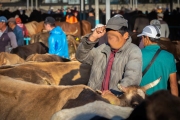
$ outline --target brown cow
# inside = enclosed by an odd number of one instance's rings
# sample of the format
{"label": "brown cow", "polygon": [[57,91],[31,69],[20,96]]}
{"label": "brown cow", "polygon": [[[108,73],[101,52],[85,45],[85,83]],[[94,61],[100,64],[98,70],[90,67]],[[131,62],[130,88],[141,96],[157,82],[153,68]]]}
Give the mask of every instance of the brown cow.
{"label": "brown cow", "polygon": [[81,63],[77,61],[74,61],[70,62],[27,62],[23,64],[12,66],[6,66],[0,67],[0,75],[8,76],[14,78],[20,78],[23,80],[30,82],[36,83],[40,84],[39,83],[43,84],[43,83],[47,84],[64,85],[71,85],[82,84],[87,85],[89,78],[90,74],[91,66],[90,66],[86,64],[81,64]]}
{"label": "brown cow", "polygon": [[[70,108],[79,106],[98,100],[108,102],[105,100],[99,95],[90,88],[86,86],[82,85],[70,86],[56,86],[50,85],[52,86],[34,84],[22,81],[3,76],[0,76],[0,86],[1,84],[0,91],[0,116],[1,120],[12,120],[10,119],[17,120],[50,120],[50,119],[55,112],[59,111],[63,108],[66,108],[65,105],[70,107]],[[73,106],[68,105],[70,100],[71,102],[73,99]]]}
{"label": "brown cow", "polygon": [[[28,65],[30,66],[24,66],[24,67],[20,65],[19,67],[11,66],[1,66],[0,69],[0,75],[8,76],[19,80],[30,82],[37,84],[48,85],[54,85],[56,82],[55,81],[49,73],[45,72],[39,68],[34,66]],[[16,66],[18,66],[17,64]]]}
{"label": "brown cow", "polygon": [[[84,20],[83,20],[80,22],[71,24],[66,22],[61,22],[57,21],[54,23],[58,26],[60,26],[67,35],[73,35],[79,37],[82,35],[85,35],[91,32],[91,25],[88,21]],[[37,23],[39,22],[33,21],[29,23],[26,23],[25,25],[28,31],[29,35],[30,36],[43,32],[44,28],[44,21]],[[82,28],[81,26],[82,24]]]}
{"label": "brown cow", "polygon": [[38,33],[29,37],[31,38],[30,43],[30,44],[37,43],[37,42],[41,42],[48,47],[48,42],[49,32],[45,32],[41,33]]}
{"label": "brown cow", "polygon": [[[91,25],[88,21],[84,20],[81,21],[81,22],[70,24],[72,23],[62,22],[57,22],[55,23],[56,25],[61,27],[66,34],[73,35],[79,37],[87,34],[91,32]],[[82,32],[81,31],[82,28]],[[82,27],[81,26],[82,24]]]}
{"label": "brown cow", "polygon": [[26,23],[25,25],[27,29],[29,37],[30,36],[34,35],[41,32],[42,32],[42,31],[44,28],[44,22],[39,22],[39,23],[35,21],[31,21],[33,22]]}
{"label": "brown cow", "polygon": [[30,61],[43,62],[55,62],[53,61],[60,62],[68,62],[71,60],[64,58],[60,57],[56,55],[46,54],[33,54],[29,56],[28,56],[26,60],[26,61]]}
{"label": "brown cow", "polygon": [[17,55],[16,54],[12,54],[5,52],[1,52],[0,55],[0,66],[3,65],[8,65],[19,64],[24,63],[24,60]]}

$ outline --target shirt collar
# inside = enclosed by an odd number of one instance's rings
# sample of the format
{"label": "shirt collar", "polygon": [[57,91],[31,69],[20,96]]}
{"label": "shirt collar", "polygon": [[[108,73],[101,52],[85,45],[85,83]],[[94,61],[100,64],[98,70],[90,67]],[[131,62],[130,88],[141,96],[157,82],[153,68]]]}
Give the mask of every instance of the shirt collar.
{"label": "shirt collar", "polygon": [[159,49],[161,47],[157,44],[152,44],[145,47],[145,48],[149,49],[150,47],[150,49],[154,48],[155,49]]}

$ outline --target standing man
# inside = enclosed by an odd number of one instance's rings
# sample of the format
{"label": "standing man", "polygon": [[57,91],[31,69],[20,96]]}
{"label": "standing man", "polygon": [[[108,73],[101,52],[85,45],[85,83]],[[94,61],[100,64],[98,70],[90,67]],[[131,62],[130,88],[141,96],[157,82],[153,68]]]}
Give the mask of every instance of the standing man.
{"label": "standing man", "polygon": [[47,17],[44,22],[45,28],[46,30],[50,31],[50,35],[48,39],[49,50],[49,54],[54,54],[67,59],[71,59],[69,58],[68,45],[68,44],[65,33],[63,31],[59,26],[55,26],[55,19],[51,17]]}
{"label": "standing man", "polygon": [[[142,74],[142,57],[140,49],[135,45],[133,44],[128,32],[127,33],[128,25],[127,21],[123,16],[119,15],[116,15],[110,19],[106,25],[106,28],[105,26],[96,28],[93,32],[93,33],[86,36],[82,39],[82,41],[79,46],[76,53],[76,59],[83,63],[86,63],[92,65],[90,77],[88,84],[91,88],[96,90],[97,89],[104,91],[109,90],[113,93],[117,95],[121,92],[117,87],[118,83],[124,87],[126,87],[132,85],[139,85],[140,83],[141,78]],[[101,45],[96,48],[94,46],[105,33],[107,33],[108,43],[105,43]]]}
{"label": "standing man", "polygon": [[16,36],[16,38],[18,46],[23,46],[24,44],[24,40],[23,31],[16,23],[16,22],[15,18],[11,18],[8,20],[8,24],[9,26],[13,31]]}
{"label": "standing man", "polygon": [[161,37],[168,38],[169,36],[169,29],[168,24],[164,21],[163,20],[163,15],[164,17],[163,13],[159,13],[157,16],[157,17],[160,22],[161,28],[160,29],[161,33]]}
{"label": "standing man", "polygon": [[[142,80],[140,84],[140,86],[143,86],[147,84],[152,82],[155,79],[159,79],[157,78],[161,77],[160,83],[159,83],[154,87],[147,90],[146,93],[149,95],[159,90],[163,89],[167,89],[168,81],[169,78],[171,92],[173,95],[178,96],[178,88],[176,74],[176,69],[175,60],[174,56],[170,53],[164,50],[161,50],[159,54],[157,56],[152,64],[142,78]],[[144,43],[145,48],[142,49],[143,66],[142,68],[143,72],[151,61],[153,57],[160,48],[160,47],[157,43],[160,38],[161,35],[159,34],[161,33],[158,27],[150,25],[144,28],[142,33],[138,35],[138,37],[142,36],[143,45]]]}
{"label": "standing man", "polygon": [[136,19],[135,18],[134,28],[133,32],[136,32],[141,33],[144,27],[148,25],[149,25],[149,21],[148,17],[144,14],[143,15],[142,11],[138,11],[138,15]]}
{"label": "standing man", "polygon": [[91,23],[91,28],[94,28],[95,26],[95,15],[94,10],[90,10],[92,11],[89,11],[87,21]]}
{"label": "standing man", "polygon": [[8,28],[7,23],[8,22],[6,17],[2,16],[0,16],[0,52],[11,52],[9,51],[13,48],[16,48],[17,46],[16,36],[15,35],[12,30]]}

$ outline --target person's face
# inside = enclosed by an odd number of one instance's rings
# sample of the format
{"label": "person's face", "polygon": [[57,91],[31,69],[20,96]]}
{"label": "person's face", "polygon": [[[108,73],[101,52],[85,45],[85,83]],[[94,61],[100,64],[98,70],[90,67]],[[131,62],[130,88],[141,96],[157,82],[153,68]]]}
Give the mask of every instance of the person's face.
{"label": "person's face", "polygon": [[51,26],[49,24],[45,23],[44,26],[47,31],[50,31],[51,29],[50,30]]}
{"label": "person's face", "polygon": [[9,21],[8,26],[12,29],[13,24],[14,23],[10,22]]}
{"label": "person's face", "polygon": [[77,17],[78,13],[75,12],[74,15],[75,16]]}
{"label": "person's face", "polygon": [[150,38],[146,36],[142,36],[143,45],[146,46],[150,44],[152,42],[148,39]]}
{"label": "person's face", "polygon": [[0,30],[2,30],[2,29],[5,25],[7,23],[4,22],[0,22]]}
{"label": "person's face", "polygon": [[117,31],[116,31],[111,30],[107,32],[108,42],[110,44],[111,48],[116,49],[120,49],[125,43],[128,37],[128,33],[127,32],[123,34],[125,35],[120,35],[122,34]]}

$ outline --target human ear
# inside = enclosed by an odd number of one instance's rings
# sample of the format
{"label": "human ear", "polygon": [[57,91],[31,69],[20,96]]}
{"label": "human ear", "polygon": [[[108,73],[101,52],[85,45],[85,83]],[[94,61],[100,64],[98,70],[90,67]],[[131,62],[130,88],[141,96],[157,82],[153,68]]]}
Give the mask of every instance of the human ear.
{"label": "human ear", "polygon": [[125,33],[124,33],[123,37],[124,39],[128,39],[129,35],[129,33],[127,32]]}

